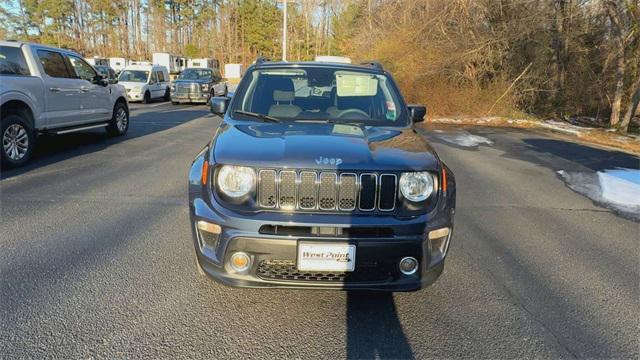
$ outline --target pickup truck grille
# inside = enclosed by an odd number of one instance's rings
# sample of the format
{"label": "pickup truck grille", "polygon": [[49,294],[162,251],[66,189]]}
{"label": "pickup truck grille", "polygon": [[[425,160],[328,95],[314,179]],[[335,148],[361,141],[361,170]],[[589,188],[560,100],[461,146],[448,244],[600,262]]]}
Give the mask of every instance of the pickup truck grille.
{"label": "pickup truck grille", "polygon": [[176,93],[181,94],[198,94],[201,92],[199,83],[176,83]]}
{"label": "pickup truck grille", "polygon": [[346,172],[302,170],[282,170],[264,169],[258,171],[258,205],[262,208],[283,210],[320,211],[337,211],[341,212],[360,211],[368,212],[373,211],[393,211],[395,208],[397,188],[397,175],[389,173],[358,173]]}

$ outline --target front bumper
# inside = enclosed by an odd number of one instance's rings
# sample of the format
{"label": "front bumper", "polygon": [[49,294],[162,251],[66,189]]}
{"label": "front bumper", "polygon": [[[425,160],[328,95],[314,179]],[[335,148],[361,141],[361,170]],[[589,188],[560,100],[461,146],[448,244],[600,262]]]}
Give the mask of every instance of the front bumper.
{"label": "front bumper", "polygon": [[127,92],[127,97],[128,101],[132,102],[141,101],[143,100],[143,94],[141,93],[135,93]]}
{"label": "front bumper", "polygon": [[179,93],[171,92],[171,101],[181,103],[208,103],[210,96],[208,93]]}
{"label": "front bumper", "polygon": [[[434,253],[426,236],[430,230],[445,227],[451,228],[452,224],[442,217],[431,217],[427,214],[409,219],[398,219],[392,216],[356,216],[352,214],[312,214],[264,212],[248,215],[235,213],[214,202],[210,203],[199,197],[192,197],[190,203],[191,228],[198,261],[205,273],[217,281],[230,286],[247,287],[314,288],[351,290],[415,291],[433,284],[443,271],[445,255]],[[302,271],[296,269],[297,246],[300,241],[348,243],[356,246],[355,271],[337,274]],[[295,226],[300,228],[329,227],[347,229],[384,229],[383,236],[372,236],[362,231],[358,237],[301,235],[265,233],[264,229],[276,226]],[[245,273],[236,273],[229,265],[229,257],[236,251],[246,252],[251,258],[251,268]],[[419,272],[406,276],[400,272],[398,264],[401,259],[408,256],[416,258],[419,262]],[[203,234],[197,227],[197,221],[220,225],[221,232],[214,241],[204,241],[209,234]],[[274,271],[270,268],[264,269],[275,264],[286,264]]]}

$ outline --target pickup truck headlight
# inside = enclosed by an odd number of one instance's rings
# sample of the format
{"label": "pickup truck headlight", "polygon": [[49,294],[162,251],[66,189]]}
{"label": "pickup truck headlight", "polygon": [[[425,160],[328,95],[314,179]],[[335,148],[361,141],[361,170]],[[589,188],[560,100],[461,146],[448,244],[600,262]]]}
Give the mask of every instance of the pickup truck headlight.
{"label": "pickup truck headlight", "polygon": [[201,84],[200,87],[201,87],[201,91],[208,91],[209,89],[209,84]]}
{"label": "pickup truck headlight", "polygon": [[254,189],[256,180],[254,170],[251,168],[239,166],[225,165],[219,169],[217,177],[217,185],[220,191],[227,196],[235,199],[240,198],[246,195]]}
{"label": "pickup truck headlight", "polygon": [[402,195],[407,199],[413,202],[420,202],[425,200],[434,192],[434,177],[428,172],[406,172],[401,175],[399,183]]}
{"label": "pickup truck headlight", "polygon": [[175,92],[176,88],[175,84],[171,84],[170,86],[170,90],[171,92]]}

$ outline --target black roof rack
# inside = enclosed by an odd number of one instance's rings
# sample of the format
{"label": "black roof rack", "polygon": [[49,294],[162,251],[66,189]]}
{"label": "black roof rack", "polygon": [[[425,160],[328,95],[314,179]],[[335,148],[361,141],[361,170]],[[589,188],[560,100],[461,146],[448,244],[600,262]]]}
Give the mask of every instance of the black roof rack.
{"label": "black roof rack", "polygon": [[367,66],[377,69],[382,70],[384,70],[383,66],[380,62],[376,61],[363,61],[365,62],[361,62],[360,65]]}
{"label": "black roof rack", "polygon": [[266,62],[270,62],[271,60],[268,58],[262,56],[258,56],[258,57],[255,62],[255,64],[261,64]]}

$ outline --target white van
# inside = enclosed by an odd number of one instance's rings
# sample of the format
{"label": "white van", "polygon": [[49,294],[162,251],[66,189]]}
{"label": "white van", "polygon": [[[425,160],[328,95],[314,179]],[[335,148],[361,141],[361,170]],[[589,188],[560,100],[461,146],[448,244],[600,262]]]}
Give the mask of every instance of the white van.
{"label": "white van", "polygon": [[165,66],[155,65],[133,65],[125,68],[120,74],[117,82],[125,87],[127,95],[129,101],[141,101],[148,104],[152,99],[163,98],[170,101],[169,72]]}

